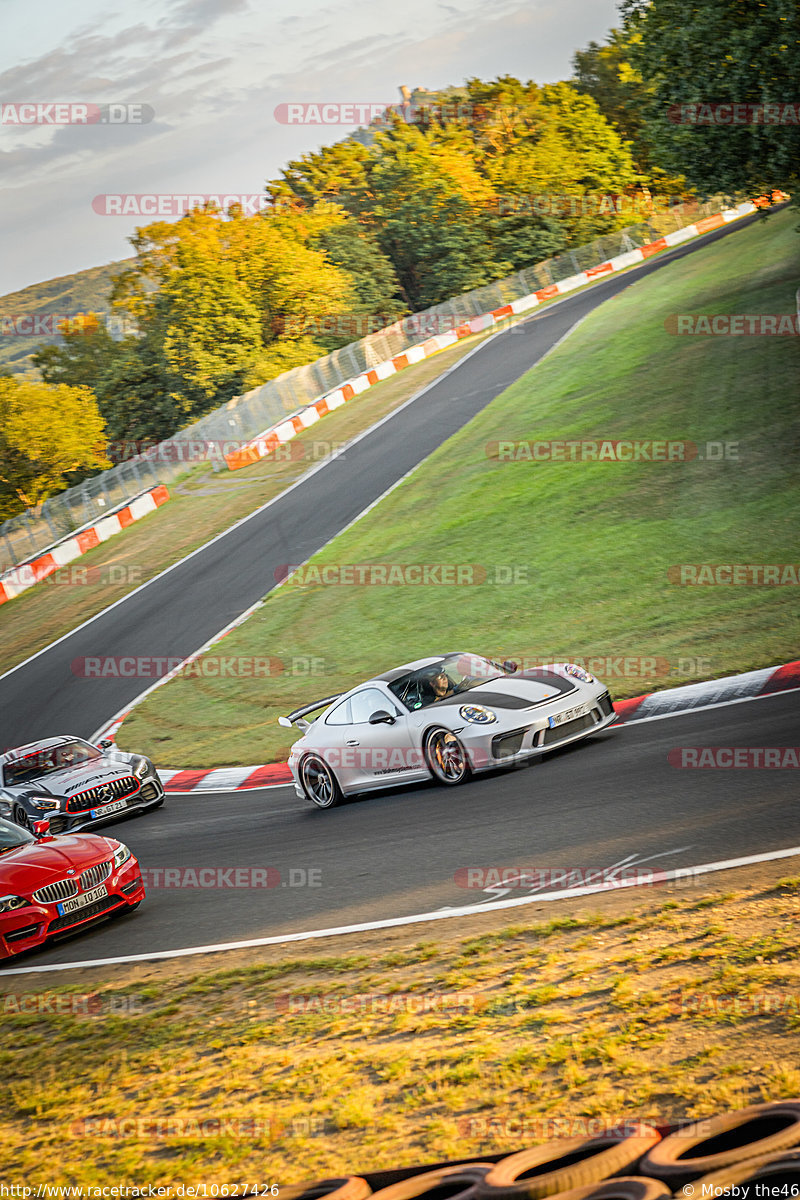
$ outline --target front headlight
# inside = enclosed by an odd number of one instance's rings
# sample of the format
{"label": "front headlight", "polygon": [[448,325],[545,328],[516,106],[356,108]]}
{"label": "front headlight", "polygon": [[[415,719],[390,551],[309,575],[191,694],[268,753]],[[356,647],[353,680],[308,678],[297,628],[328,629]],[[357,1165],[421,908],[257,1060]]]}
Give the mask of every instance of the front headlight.
{"label": "front headlight", "polygon": [[0,897],[0,913],[12,911],[24,907],[31,902],[17,895],[5,895]]}
{"label": "front headlight", "polygon": [[495,722],[497,718],[494,712],[483,706],[475,704],[468,704],[460,707],[459,712],[461,717],[467,722],[479,724],[486,724]]}
{"label": "front headlight", "polygon": [[585,683],[591,684],[597,682],[594,676],[583,668],[573,663],[568,663],[564,665],[564,672],[576,678]]}
{"label": "front headlight", "polygon": [[125,844],[119,844],[114,854],[114,869],[116,870],[131,858],[131,851]]}
{"label": "front headlight", "polygon": [[140,759],[138,764],[134,769],[134,774],[140,779],[147,775],[150,765],[146,759]]}
{"label": "front headlight", "polygon": [[31,802],[41,809],[46,810],[55,810],[59,808],[59,800],[49,796],[32,796],[30,798]]}

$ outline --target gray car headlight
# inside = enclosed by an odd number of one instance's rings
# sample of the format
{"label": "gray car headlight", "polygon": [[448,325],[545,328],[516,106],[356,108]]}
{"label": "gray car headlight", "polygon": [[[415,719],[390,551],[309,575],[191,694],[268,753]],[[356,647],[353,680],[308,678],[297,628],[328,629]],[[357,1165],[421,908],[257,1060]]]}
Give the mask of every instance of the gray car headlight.
{"label": "gray car headlight", "polygon": [[496,721],[496,714],[491,710],[480,705],[474,704],[468,704],[460,707],[459,712],[461,717],[468,722],[478,724],[488,724]]}
{"label": "gray car headlight", "polygon": [[13,895],[0,896],[0,913],[12,911],[28,905],[30,902],[19,896]]}
{"label": "gray car headlight", "polygon": [[132,853],[126,845],[120,843],[114,853],[114,869],[116,870],[131,858]]}
{"label": "gray car headlight", "polygon": [[30,798],[31,802],[39,808],[45,810],[57,810],[59,807],[59,800],[49,796],[32,796]]}
{"label": "gray car headlight", "polygon": [[134,769],[134,773],[137,778],[141,779],[148,773],[150,766],[149,762],[145,759],[140,759],[139,763]]}

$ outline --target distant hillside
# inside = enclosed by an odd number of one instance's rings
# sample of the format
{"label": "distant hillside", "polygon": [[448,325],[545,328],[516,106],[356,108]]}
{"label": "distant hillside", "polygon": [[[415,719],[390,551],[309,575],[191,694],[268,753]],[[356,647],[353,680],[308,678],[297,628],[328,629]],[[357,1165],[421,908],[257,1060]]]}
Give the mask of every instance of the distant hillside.
{"label": "distant hillside", "polygon": [[53,332],[61,319],[92,311],[110,317],[109,295],[112,279],[129,259],[117,262],[46,281],[0,297],[0,372],[9,371],[14,374],[36,372],[30,357],[40,345],[60,342],[59,334]]}

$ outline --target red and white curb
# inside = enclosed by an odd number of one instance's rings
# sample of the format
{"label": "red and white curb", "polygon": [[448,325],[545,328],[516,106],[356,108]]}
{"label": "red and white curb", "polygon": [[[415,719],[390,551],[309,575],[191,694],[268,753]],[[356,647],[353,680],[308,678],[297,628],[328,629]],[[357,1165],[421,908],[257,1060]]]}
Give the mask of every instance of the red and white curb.
{"label": "red and white curb", "polygon": [[620,717],[618,724],[659,718],[789,691],[800,687],[800,660],[775,667],[769,667],[709,681],[686,685],[616,702],[614,707]]}
{"label": "red and white curb", "polygon": [[17,566],[0,576],[0,604],[5,603],[102,543],[159,507],[169,499],[167,486],[158,485],[121,508],[97,521],[93,526],[85,528],[68,538],[50,547],[47,552],[26,563]]}
{"label": "red and white curb", "polygon": [[[527,312],[542,303],[581,287],[603,276],[628,269],[662,251],[719,228],[732,221],[757,211],[756,203],[746,202],[668,234],[645,246],[629,251],[491,311],[466,320],[455,329],[436,335],[408,348],[398,355],[377,364],[325,394],[295,415],[271,427],[225,456],[228,469],[235,470],[259,460],[294,438],[321,418],[371,387],[413,363],[418,362],[466,338]],[[381,331],[385,334],[404,333],[402,321]]]}
{"label": "red and white curb", "polygon": [[[681,715],[689,712],[777,694],[800,688],[800,660],[791,663],[761,669],[714,680],[669,689],[615,702],[614,707],[619,719],[609,728],[616,728],[624,724]],[[287,763],[270,763],[259,765],[202,769],[157,769],[168,794],[244,791],[292,784],[292,777]],[[94,737],[95,742],[103,738],[113,741],[118,730],[129,713],[130,709],[116,717],[110,725]]]}

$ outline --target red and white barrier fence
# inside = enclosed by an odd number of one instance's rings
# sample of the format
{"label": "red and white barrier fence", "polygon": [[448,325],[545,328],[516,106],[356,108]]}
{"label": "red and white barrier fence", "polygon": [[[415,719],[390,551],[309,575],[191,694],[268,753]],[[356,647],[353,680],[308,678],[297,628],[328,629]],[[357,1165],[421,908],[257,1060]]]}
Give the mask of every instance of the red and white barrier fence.
{"label": "red and white barrier fence", "polygon": [[116,534],[162,505],[169,499],[168,489],[163,484],[137,497],[127,505],[100,519],[92,526],[83,529],[27,563],[20,564],[0,576],[0,605],[10,600]]}

